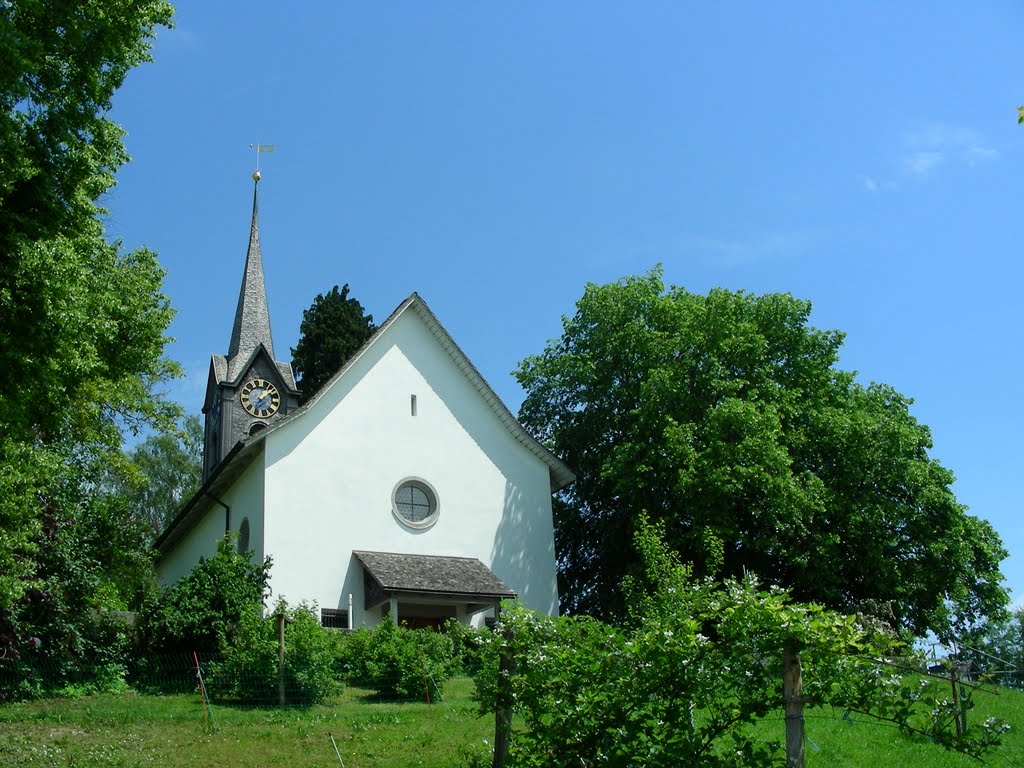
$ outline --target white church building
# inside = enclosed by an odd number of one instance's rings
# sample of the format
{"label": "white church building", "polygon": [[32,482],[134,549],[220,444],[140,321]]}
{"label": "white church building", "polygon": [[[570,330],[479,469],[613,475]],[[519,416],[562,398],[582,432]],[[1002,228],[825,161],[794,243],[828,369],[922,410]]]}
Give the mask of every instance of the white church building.
{"label": "white church building", "polygon": [[282,596],[290,603],[316,602],[325,626],[373,625],[385,615],[411,626],[435,625],[450,617],[477,625],[494,614],[501,599],[517,596],[530,608],[554,616],[558,610],[551,495],[574,481],[572,472],[522,428],[417,293],[406,298],[350,360],[301,408],[291,364],[275,360],[265,291],[255,190],[250,240],[228,354],[212,357],[205,404],[204,484],[157,540],[159,579],[172,584],[216,551],[217,540],[235,531],[240,551],[252,551],[255,558],[272,557],[271,602]]}

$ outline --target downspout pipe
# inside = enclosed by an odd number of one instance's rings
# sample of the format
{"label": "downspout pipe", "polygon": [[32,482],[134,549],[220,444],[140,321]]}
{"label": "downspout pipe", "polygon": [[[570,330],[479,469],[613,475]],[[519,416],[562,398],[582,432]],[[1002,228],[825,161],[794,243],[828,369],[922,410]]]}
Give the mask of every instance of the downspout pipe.
{"label": "downspout pipe", "polygon": [[212,494],[208,491],[204,491],[204,495],[224,508],[225,512],[225,536],[231,531],[231,511],[230,507],[217,497]]}

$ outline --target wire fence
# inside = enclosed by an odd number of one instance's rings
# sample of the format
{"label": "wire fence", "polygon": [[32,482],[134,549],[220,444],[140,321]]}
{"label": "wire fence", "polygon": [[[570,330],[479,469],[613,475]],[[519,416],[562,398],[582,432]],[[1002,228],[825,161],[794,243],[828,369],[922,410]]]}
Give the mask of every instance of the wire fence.
{"label": "wire fence", "polygon": [[305,706],[339,695],[372,703],[394,703],[416,701],[434,704],[443,701],[443,687],[450,676],[462,674],[457,668],[442,677],[426,663],[412,670],[381,671],[371,680],[363,679],[341,662],[327,673],[280,668],[277,664],[240,667],[224,655],[205,653],[180,653],[164,655],[150,655],[133,659],[124,664],[70,664],[47,659],[20,660],[0,659],[0,702],[26,700],[50,696],[67,696],[132,690],[150,695],[198,694],[211,704],[260,707]]}
{"label": "wire fence", "polygon": [[[146,694],[187,694],[193,696],[197,717],[209,718],[212,726],[218,707],[298,707],[309,703],[308,682],[294,675],[281,675],[276,665],[269,665],[257,675],[230,669],[225,663],[228,657],[215,654],[181,653],[137,658],[124,665],[80,665],[74,672],[57,662],[43,660],[23,661],[0,660],[0,696],[15,691],[29,691],[48,680],[59,680],[68,687],[97,685],[113,680],[118,674],[122,685]],[[452,705],[443,698],[444,681],[432,680],[429,669],[423,664],[418,691],[402,694],[395,690],[402,682],[398,674],[387,680],[388,686],[364,687],[342,666],[334,670],[334,683],[330,689],[331,703],[392,704],[411,701],[426,702],[443,709]],[[821,729],[830,721],[837,721],[850,733],[881,728],[896,729],[895,725],[844,712],[818,708],[803,715],[809,726],[803,737],[809,750],[843,748],[838,732]],[[454,682],[460,686],[459,711],[468,709],[473,681],[466,678]],[[386,710],[371,709],[384,719],[373,721],[382,728],[397,718]],[[1023,753],[1018,746],[1006,746],[1000,754],[1017,758]],[[782,715],[765,717],[765,721],[784,722]],[[240,697],[238,691],[249,691],[250,695]],[[505,722],[506,727],[513,726],[510,716]]]}

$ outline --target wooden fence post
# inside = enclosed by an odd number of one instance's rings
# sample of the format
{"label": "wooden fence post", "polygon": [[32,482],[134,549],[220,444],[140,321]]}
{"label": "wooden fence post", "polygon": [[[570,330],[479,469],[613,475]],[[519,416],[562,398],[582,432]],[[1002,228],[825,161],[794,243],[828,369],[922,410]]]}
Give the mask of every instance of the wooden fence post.
{"label": "wooden fence post", "polygon": [[964,710],[963,705],[963,698],[962,685],[958,685],[958,672],[957,668],[958,660],[953,660],[949,667],[952,696],[951,700],[954,708],[954,719],[955,729],[957,737],[962,737],[965,729],[963,715]]}
{"label": "wooden fence post", "polygon": [[783,650],[783,673],[786,731],[786,763],[789,768],[804,768],[804,730],[801,664],[795,641],[786,641]]}
{"label": "wooden fence post", "polygon": [[278,692],[279,706],[284,706],[286,702],[285,693],[285,663],[284,659],[285,651],[285,630],[286,616],[283,610],[277,614],[278,632]]}

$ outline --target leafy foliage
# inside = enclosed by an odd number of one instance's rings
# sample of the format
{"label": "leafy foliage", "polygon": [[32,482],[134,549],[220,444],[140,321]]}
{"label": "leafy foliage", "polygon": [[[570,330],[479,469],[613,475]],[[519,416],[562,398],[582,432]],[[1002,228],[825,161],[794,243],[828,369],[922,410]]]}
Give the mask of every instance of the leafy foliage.
{"label": "leafy foliage", "polygon": [[816,606],[794,603],[781,589],[761,590],[751,581],[718,583],[694,577],[660,541],[659,532],[644,523],[636,535],[645,575],[627,585],[632,608],[627,626],[610,626],[589,617],[545,618],[516,607],[503,611],[498,630],[487,643],[490,660],[477,680],[483,710],[491,710],[502,696],[496,656],[511,653],[515,664],[508,686],[513,708],[524,724],[512,732],[512,765],[707,766],[766,766],[779,764],[781,746],[754,732],[756,723],[783,706],[781,650],[787,646],[798,649],[804,672],[804,695],[809,706],[831,706],[870,714],[927,736],[945,746],[977,755],[998,743],[1004,726],[994,721],[976,724],[974,731],[961,735],[951,731],[949,716],[955,704],[944,700],[945,684],[918,684],[877,659],[889,658],[900,646],[894,636],[867,631],[853,619]]}
{"label": "leafy foliage", "polygon": [[302,402],[306,401],[318,391],[362,345],[376,329],[371,315],[364,314],[363,306],[355,299],[349,297],[349,287],[347,283],[340,291],[336,284],[329,293],[317,295],[312,305],[304,311],[297,346],[291,350],[293,357],[293,366],[301,378],[298,385],[302,392]]}
{"label": "leafy foliage", "polygon": [[756,295],[717,289],[704,296],[663,285],[659,269],[607,286],[588,285],[573,317],[563,319],[564,333],[541,354],[523,360],[516,376],[527,392],[519,418],[577,473],[577,481],[555,503],[556,535],[564,610],[607,617],[624,615],[620,581],[638,568],[637,555],[624,546],[641,511],[664,523],[668,542],[700,575],[740,578],[746,571],[791,590],[795,597],[847,612],[874,610],[893,624],[917,632],[949,629],[954,614],[968,624],[1000,609],[1007,602],[998,563],[1007,555],[991,525],[967,514],[950,489],[954,475],[929,456],[931,433],[910,414],[911,401],[883,383],[863,386],[836,365],[843,334],[809,327],[810,304],[782,294]]}
{"label": "leafy foliage", "polygon": [[373,628],[361,627],[345,635],[340,658],[340,664],[346,679],[351,685],[372,689],[382,696],[392,698],[425,700],[428,691],[431,700],[437,700],[442,686],[454,673],[455,661],[451,642],[445,635],[427,630],[413,630],[403,626],[396,626],[388,616]]}
{"label": "leafy foliage", "polygon": [[[61,560],[61,538],[50,535],[52,520],[77,531],[97,521],[91,497],[111,465],[119,466],[122,428],[169,427],[177,410],[155,394],[155,387],[179,370],[162,356],[172,311],[161,289],[163,273],[152,252],[142,249],[127,253],[105,240],[99,198],[113,185],[116,169],[127,160],[119,127],[105,116],[113,93],[131,68],[147,59],[155,28],[170,23],[171,6],[162,0],[85,0],[74,4],[21,0],[0,4],[0,166],[0,247],[5,267],[0,273],[0,368],[15,385],[0,391],[0,610],[19,613],[18,632],[5,632],[0,655],[17,655],[32,633],[19,602],[28,592],[55,594],[49,585],[59,577],[50,568]],[[88,569],[78,569],[84,580],[73,592],[91,585]],[[92,595],[87,601],[103,603],[103,595]]]}
{"label": "leafy foliage", "polygon": [[477,628],[461,623],[456,618],[450,618],[445,622],[443,631],[452,648],[454,668],[458,674],[475,675],[483,663],[483,648],[485,639],[491,634],[491,630],[486,628]]}
{"label": "leafy foliage", "polygon": [[0,698],[22,698],[69,692],[90,693],[124,686],[124,672],[131,652],[132,614],[126,610],[139,603],[155,586],[146,543],[147,533],[118,497],[97,494],[70,515],[66,505],[56,503],[42,526],[37,544],[37,566],[33,585],[14,606],[10,614],[15,634],[22,636],[17,689],[0,690]]}
{"label": "leafy foliage", "polygon": [[145,606],[140,619],[141,634],[145,647],[151,652],[161,653],[178,652],[227,652],[232,646],[243,618],[254,610],[261,610],[267,587],[271,561],[268,556],[262,563],[252,562],[251,553],[238,554],[234,535],[229,535],[219,540],[216,555],[196,565],[192,571]]}
{"label": "leafy foliage", "polygon": [[112,96],[130,69],[149,59],[149,41],[158,25],[169,25],[172,11],[167,2],[133,2],[129,0],[86,0],[70,5],[37,0],[20,0],[0,6],[0,36],[4,41],[4,65],[0,70],[0,157],[5,158],[4,173],[0,183],[0,247],[6,253],[26,239],[34,240],[73,230],[95,214],[94,201],[111,185],[114,172],[125,159],[120,127],[102,115],[110,109]]}
{"label": "leafy foliage", "polygon": [[969,634],[958,643],[959,653],[956,661],[974,665],[983,677],[997,683],[1024,690],[1024,608],[1017,608],[1006,616],[992,618]]}
{"label": "leafy foliage", "polygon": [[284,649],[284,685],[288,695],[287,703],[305,705],[319,703],[340,689],[336,666],[341,644],[341,636],[338,631],[321,627],[313,609],[305,603],[291,609],[281,600],[271,616],[263,617],[261,611],[252,608],[243,614],[237,632],[224,660],[211,667],[208,683],[212,695],[251,704],[276,704],[278,700],[279,671],[278,616],[285,615]]}
{"label": "leafy foliage", "polygon": [[153,539],[170,523],[182,504],[192,496],[201,484],[203,430],[198,417],[190,414],[184,421],[180,430],[155,434],[148,437],[128,453],[128,466],[116,482],[116,491],[125,497],[127,503],[147,526]]}

